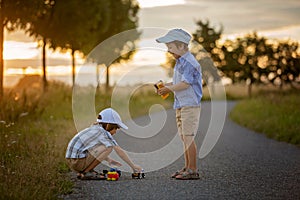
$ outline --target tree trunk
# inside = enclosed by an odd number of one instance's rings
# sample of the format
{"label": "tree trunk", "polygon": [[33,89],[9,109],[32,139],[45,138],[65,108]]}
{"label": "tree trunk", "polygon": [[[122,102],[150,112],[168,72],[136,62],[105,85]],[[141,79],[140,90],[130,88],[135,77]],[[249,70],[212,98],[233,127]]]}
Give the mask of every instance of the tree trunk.
{"label": "tree trunk", "polygon": [[4,85],[3,87],[4,77],[4,65],[3,52],[4,36],[4,28],[3,19],[4,21],[2,14],[1,7],[2,9],[2,1],[0,1],[1,2],[0,7],[0,100],[2,99],[3,95]]}
{"label": "tree trunk", "polygon": [[251,98],[252,96],[252,84],[251,82],[248,86],[248,97]]}
{"label": "tree trunk", "polygon": [[75,59],[75,52],[72,48],[72,54],[71,52],[72,58],[72,85],[74,88],[75,84],[75,76],[76,72]]}
{"label": "tree trunk", "polygon": [[109,89],[109,66],[106,66],[106,91],[110,90]]}
{"label": "tree trunk", "polygon": [[100,88],[100,67],[97,63],[96,70],[96,76],[97,90],[101,89]]}
{"label": "tree trunk", "polygon": [[43,38],[43,42],[42,53],[42,60],[43,76],[43,88],[45,92],[47,90],[48,82],[47,84],[46,65],[46,40],[47,39]]}

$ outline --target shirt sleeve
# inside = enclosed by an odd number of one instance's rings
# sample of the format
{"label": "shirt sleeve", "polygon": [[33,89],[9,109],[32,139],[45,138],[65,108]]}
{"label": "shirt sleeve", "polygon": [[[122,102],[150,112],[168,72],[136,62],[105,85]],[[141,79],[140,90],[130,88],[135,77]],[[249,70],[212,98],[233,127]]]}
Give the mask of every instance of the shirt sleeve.
{"label": "shirt sleeve", "polygon": [[181,81],[185,82],[189,84],[190,84],[194,83],[198,78],[199,80],[200,74],[193,65],[188,62],[187,61],[184,67],[183,73]]}

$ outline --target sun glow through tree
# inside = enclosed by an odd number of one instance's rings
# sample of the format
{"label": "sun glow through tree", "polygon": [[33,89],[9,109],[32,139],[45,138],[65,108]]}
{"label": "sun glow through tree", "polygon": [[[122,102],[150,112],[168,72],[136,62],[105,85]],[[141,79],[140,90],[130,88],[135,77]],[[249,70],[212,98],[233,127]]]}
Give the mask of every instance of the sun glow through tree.
{"label": "sun glow through tree", "polygon": [[167,6],[180,4],[184,4],[185,2],[185,0],[138,0],[140,7],[143,8],[155,7],[162,6]]}

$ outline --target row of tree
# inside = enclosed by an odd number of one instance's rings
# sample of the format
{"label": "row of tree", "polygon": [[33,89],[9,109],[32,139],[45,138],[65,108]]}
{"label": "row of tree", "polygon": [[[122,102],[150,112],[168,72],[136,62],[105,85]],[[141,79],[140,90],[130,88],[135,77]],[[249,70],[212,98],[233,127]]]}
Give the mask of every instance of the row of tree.
{"label": "row of tree", "polygon": [[[11,31],[18,29],[23,29],[27,33],[38,41],[43,50],[42,56],[43,78],[44,86],[47,87],[46,70],[46,46],[54,50],[58,49],[65,52],[70,51],[72,56],[73,84],[75,76],[75,53],[80,53],[86,55],[100,43],[109,37],[129,29],[136,29],[138,21],[137,15],[139,8],[138,3],[134,0],[90,0],[88,1],[76,0],[0,0],[0,98],[3,94],[3,75],[4,70],[3,53],[4,29]],[[123,48],[134,45],[134,41],[140,36],[137,32],[131,36],[131,42],[123,40],[116,44],[111,45],[104,54],[120,54]],[[111,63],[106,63],[99,59],[95,59],[98,65],[105,64],[108,68]],[[128,59],[133,53],[129,53],[114,62],[118,62],[121,59]]]}
{"label": "row of tree", "polygon": [[[284,84],[288,84],[292,85],[300,83],[300,49],[299,42],[291,41],[292,40],[281,41],[277,39],[269,39],[259,36],[254,32],[241,37],[238,37],[233,40],[228,40],[221,42],[221,38],[223,30],[222,25],[217,31],[215,27],[211,27],[209,21],[204,22],[200,20],[196,22],[198,27],[196,31],[193,34],[194,39],[199,45],[195,45],[192,47],[192,51],[200,61],[200,63],[203,62],[204,74],[208,62],[204,62],[209,58],[213,61],[213,65],[217,67],[221,73],[220,76],[225,76],[231,79],[233,83],[244,81],[248,84],[248,93],[250,97],[252,85],[256,83],[261,84],[266,84],[270,83],[281,86]],[[218,78],[214,74],[210,72],[213,77]]]}
{"label": "row of tree", "polygon": [[[4,69],[3,58],[3,45],[4,37],[3,33],[5,28],[10,31],[20,28],[24,30],[31,36],[37,39],[43,50],[42,62],[44,86],[47,86],[46,71],[46,47],[63,51],[70,51],[72,56],[73,84],[75,76],[75,53],[79,52],[85,56],[100,43],[110,37],[123,31],[136,28],[138,20],[137,15],[139,7],[135,0],[91,0],[87,1],[75,0],[0,0],[0,96],[3,96],[3,73]],[[223,26],[218,30],[210,26],[209,21],[205,22],[200,20],[196,22],[198,28],[193,34],[194,39],[199,45],[192,46],[192,51],[203,65],[205,75],[206,70],[210,69],[209,73],[215,79],[219,79],[219,73],[208,66],[216,66],[223,76],[229,77],[233,82],[247,81],[249,88],[249,94],[251,94],[251,86],[255,83],[270,83],[282,85],[285,83],[293,84],[299,80],[300,63],[299,42],[272,40],[263,37],[259,37],[256,33],[252,33],[245,36],[223,42],[220,42],[223,31]],[[107,87],[109,82],[109,67],[112,61],[103,59],[108,57],[115,58],[114,62],[118,62],[129,59],[132,56],[135,43],[139,36],[139,32],[131,32],[129,37],[109,42],[106,49],[99,48],[101,52],[95,51],[90,54],[90,58],[99,65],[104,64],[107,68],[107,76],[106,81]],[[173,61],[169,60],[168,65],[174,65]],[[122,53],[123,49],[128,49],[127,53]]]}

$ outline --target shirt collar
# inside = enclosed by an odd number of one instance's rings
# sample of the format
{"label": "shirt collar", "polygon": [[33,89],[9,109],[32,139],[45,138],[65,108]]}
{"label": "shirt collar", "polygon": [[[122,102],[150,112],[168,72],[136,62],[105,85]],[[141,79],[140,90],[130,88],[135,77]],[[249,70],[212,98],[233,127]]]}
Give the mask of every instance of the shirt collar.
{"label": "shirt collar", "polygon": [[188,56],[190,52],[189,51],[187,52],[179,58],[178,59],[179,64],[180,63],[187,59],[187,55]]}

